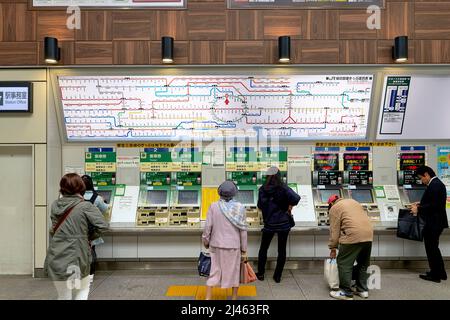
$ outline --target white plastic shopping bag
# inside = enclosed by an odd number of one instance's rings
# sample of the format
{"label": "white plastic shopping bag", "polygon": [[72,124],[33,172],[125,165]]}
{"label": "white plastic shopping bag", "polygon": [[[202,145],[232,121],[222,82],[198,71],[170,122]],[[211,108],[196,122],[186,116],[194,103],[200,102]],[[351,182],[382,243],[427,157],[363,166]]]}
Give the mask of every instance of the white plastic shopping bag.
{"label": "white plastic shopping bag", "polygon": [[337,290],[339,287],[339,277],[338,268],[337,264],[336,259],[326,259],[324,263],[324,277],[329,286],[331,290]]}

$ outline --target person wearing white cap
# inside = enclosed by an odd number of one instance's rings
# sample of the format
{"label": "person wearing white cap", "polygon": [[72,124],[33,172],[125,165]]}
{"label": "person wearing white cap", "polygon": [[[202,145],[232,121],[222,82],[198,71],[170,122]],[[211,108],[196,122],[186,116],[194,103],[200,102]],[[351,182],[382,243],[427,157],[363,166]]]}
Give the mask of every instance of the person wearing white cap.
{"label": "person wearing white cap", "polygon": [[264,224],[262,231],[262,238],[258,256],[258,271],[256,274],[259,280],[264,280],[265,267],[267,259],[267,252],[270,245],[271,241],[276,233],[278,236],[278,253],[277,262],[273,278],[275,282],[280,283],[286,257],[286,246],[289,233],[294,224],[291,212],[293,206],[296,206],[300,200],[300,196],[297,194],[282,181],[281,174],[277,167],[272,167],[267,170],[267,176],[264,185],[259,188],[258,207],[262,212]]}

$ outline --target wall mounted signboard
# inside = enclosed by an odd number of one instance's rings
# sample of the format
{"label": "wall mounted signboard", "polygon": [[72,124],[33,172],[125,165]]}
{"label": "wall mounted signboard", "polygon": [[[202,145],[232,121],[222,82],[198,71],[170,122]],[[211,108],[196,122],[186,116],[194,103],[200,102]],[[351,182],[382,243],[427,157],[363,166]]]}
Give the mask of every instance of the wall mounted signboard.
{"label": "wall mounted signboard", "polygon": [[449,124],[450,114],[450,76],[446,75],[416,74],[409,74],[405,75],[385,75],[378,125],[377,139],[386,140],[386,139],[407,140],[446,140],[450,139],[450,128]]}
{"label": "wall mounted signboard", "polygon": [[375,5],[381,8],[384,8],[384,0],[227,0],[228,9],[317,9],[322,9],[326,8],[337,9],[365,9],[372,5]]}
{"label": "wall mounted signboard", "polygon": [[32,83],[28,82],[0,82],[0,112],[32,112]]}
{"label": "wall mounted signboard", "polygon": [[408,98],[409,86],[411,80],[411,76],[391,76],[387,78],[387,82],[385,88],[384,98],[382,119],[380,131],[380,134],[401,134],[403,128]]}
{"label": "wall mounted signboard", "polygon": [[186,76],[58,76],[58,82],[64,124],[68,141],[111,141],[180,140],[187,138],[198,140],[222,137],[277,137],[281,139],[293,140],[342,139],[361,140],[366,138],[368,119],[371,102],[373,75],[367,74],[343,75],[286,75],[248,76],[244,75]]}
{"label": "wall mounted signboard", "polygon": [[182,9],[186,8],[186,0],[33,0],[33,6],[38,7],[66,7],[70,6],[89,7],[104,7],[127,8],[137,8],[141,7],[152,8],[159,8]]}

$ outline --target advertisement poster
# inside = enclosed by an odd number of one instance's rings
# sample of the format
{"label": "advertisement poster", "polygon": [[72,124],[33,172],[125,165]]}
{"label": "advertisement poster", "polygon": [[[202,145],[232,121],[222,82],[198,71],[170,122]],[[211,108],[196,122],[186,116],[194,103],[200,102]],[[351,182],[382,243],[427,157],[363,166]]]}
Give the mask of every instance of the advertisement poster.
{"label": "advertisement poster", "polygon": [[314,159],[314,171],[335,171],[339,170],[339,153],[315,153],[313,157]]}
{"label": "advertisement poster", "polygon": [[357,171],[362,170],[369,170],[369,154],[367,153],[344,153],[343,157],[344,163],[344,170],[350,171],[355,170]]}
{"label": "advertisement poster", "polygon": [[438,147],[438,158],[437,175],[446,186],[447,188],[447,209],[450,209],[450,146],[446,147]]}

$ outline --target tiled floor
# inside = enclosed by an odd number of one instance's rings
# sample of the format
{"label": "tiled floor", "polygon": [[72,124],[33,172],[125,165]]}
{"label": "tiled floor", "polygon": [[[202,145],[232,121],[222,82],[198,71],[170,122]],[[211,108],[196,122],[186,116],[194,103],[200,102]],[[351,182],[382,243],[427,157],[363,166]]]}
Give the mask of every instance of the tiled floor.
{"label": "tiled floor", "polygon": [[[198,276],[193,272],[189,272],[177,270],[156,270],[130,271],[97,272],[91,291],[90,299],[96,300],[103,299],[143,299],[168,300],[173,299],[192,300],[196,297],[166,297],[168,286],[201,286],[205,285],[205,279]],[[251,284],[256,286],[257,297],[241,297],[240,300],[266,300],[270,299],[311,300],[331,299],[328,295],[329,291],[323,279],[322,271],[286,270],[283,276],[282,282],[278,284],[273,281],[268,272],[266,281],[258,281]],[[425,281],[418,278],[418,274],[424,270],[386,269],[381,271],[381,290],[370,290],[370,299],[406,300],[419,299],[450,299],[450,280],[443,281],[439,284]],[[47,279],[34,279],[28,276],[0,276],[0,299],[56,299],[56,292],[51,281]]]}

